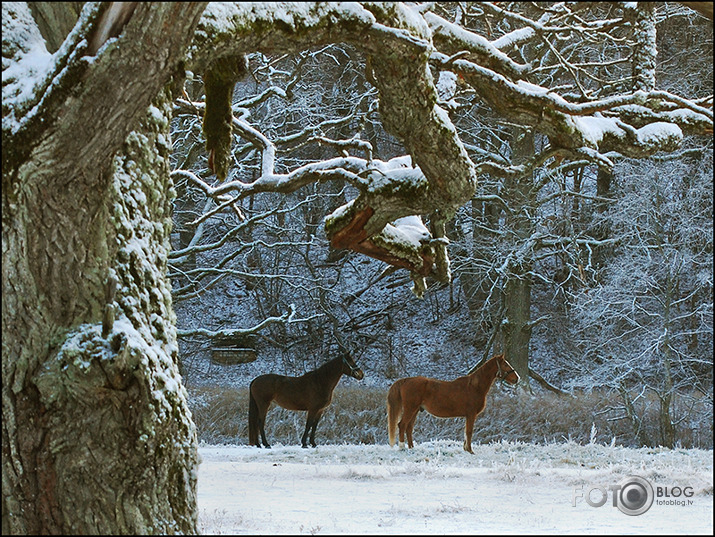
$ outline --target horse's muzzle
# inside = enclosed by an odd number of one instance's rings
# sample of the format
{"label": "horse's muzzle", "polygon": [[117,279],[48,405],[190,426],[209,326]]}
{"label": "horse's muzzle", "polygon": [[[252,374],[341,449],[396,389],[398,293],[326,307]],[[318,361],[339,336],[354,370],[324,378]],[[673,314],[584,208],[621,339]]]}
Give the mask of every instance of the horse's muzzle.
{"label": "horse's muzzle", "polygon": [[361,369],[357,369],[352,371],[350,376],[358,380],[362,380],[364,378],[364,374],[362,370]]}

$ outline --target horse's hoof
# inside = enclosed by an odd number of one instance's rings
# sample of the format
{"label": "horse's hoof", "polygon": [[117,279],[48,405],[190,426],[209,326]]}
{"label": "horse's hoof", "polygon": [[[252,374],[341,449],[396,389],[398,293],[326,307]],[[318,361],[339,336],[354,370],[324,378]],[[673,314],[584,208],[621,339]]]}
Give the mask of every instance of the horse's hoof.
{"label": "horse's hoof", "polygon": [[308,447],[308,445],[306,444],[302,444],[302,446],[300,446],[304,449],[307,449]]}

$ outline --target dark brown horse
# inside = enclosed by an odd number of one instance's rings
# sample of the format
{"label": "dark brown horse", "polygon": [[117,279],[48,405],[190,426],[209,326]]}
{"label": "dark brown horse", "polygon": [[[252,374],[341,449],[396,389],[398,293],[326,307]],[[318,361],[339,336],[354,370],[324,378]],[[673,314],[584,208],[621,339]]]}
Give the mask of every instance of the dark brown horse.
{"label": "dark brown horse", "polygon": [[264,447],[269,448],[264,429],[266,413],[273,401],[287,410],[308,411],[305,431],[302,437],[302,447],[306,448],[309,432],[311,445],[316,448],[315,437],[316,426],[324,411],[331,402],[334,390],[343,373],[360,380],[365,376],[363,372],[348,354],[330,361],[315,370],[298,377],[269,374],[258,376],[251,382],[249,408],[249,444],[261,447],[259,440],[259,431]]}
{"label": "dark brown horse", "polygon": [[421,410],[426,410],[431,414],[438,417],[465,417],[465,435],[463,447],[465,451],[472,453],[471,440],[475,420],[485,407],[487,393],[497,378],[516,385],[520,377],[501,354],[492,357],[473,373],[450,381],[432,379],[420,376],[400,379],[393,384],[389,390],[387,398],[388,432],[390,445],[395,446],[395,434],[399,423],[399,437],[400,447],[404,447],[405,433],[409,448],[413,447],[412,434],[417,414]]}

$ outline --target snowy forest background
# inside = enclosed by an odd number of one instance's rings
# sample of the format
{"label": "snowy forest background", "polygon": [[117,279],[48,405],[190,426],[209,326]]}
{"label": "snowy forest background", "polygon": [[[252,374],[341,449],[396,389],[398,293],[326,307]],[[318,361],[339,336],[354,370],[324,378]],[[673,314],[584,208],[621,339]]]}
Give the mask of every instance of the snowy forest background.
{"label": "snowy forest background", "polygon": [[[460,512],[459,532],[475,521],[491,534],[510,526],[503,507],[526,502],[525,530],[569,528],[576,512],[586,528],[601,528],[595,509],[569,501],[574,488],[637,474],[662,486],[692,487],[694,500],[687,518],[661,514],[635,523],[645,533],[712,533],[712,133],[712,3],[610,2],[388,3],[376,2],[3,2],[2,372],[3,534],[190,534],[285,529],[289,532],[353,531],[364,518],[399,529],[407,517],[444,534],[443,521]],[[413,451],[387,445],[385,394],[393,379],[418,374],[454,379],[501,351],[525,382],[512,391],[496,383],[476,424],[475,456],[460,447],[464,420],[418,417]],[[306,416],[272,409],[265,428],[274,451],[246,446],[248,383],[267,371],[298,375],[348,350],[367,374],[361,382],[343,379],[317,430],[317,449],[295,447]],[[271,517],[289,492],[288,526]],[[348,491],[379,482],[388,487],[356,496]],[[323,488],[290,473],[322,477]],[[337,495],[352,502],[327,513]],[[615,532],[635,529],[610,517]]]}
{"label": "snowy forest background", "polygon": [[[356,253],[329,247],[322,219],[356,194],[347,182],[313,182],[295,193],[264,192],[219,206],[182,172],[175,172],[174,228],[170,266],[179,337],[181,366],[200,440],[245,444],[246,388],[252,378],[267,371],[297,376],[320,365],[344,349],[350,350],[367,376],[362,383],[344,377],[318,431],[319,441],[385,443],[384,394],[396,378],[419,375],[448,379],[464,374],[483,359],[504,350],[504,322],[510,297],[525,309],[529,328],[525,341],[532,378],[524,390],[513,392],[496,386],[475,431],[475,442],[506,439],[538,442],[565,438],[598,439],[631,446],[654,445],[712,448],[713,344],[712,316],[713,232],[712,137],[691,136],[679,151],[636,160],[608,153],[615,166],[610,174],[588,161],[549,159],[520,176],[480,176],[477,194],[446,226],[453,281],[447,285],[429,277],[423,299],[415,297],[408,272]],[[365,59],[348,45],[327,45],[296,55],[249,55],[249,71],[233,93],[234,135],[229,178],[250,182],[260,175],[264,139],[274,144],[276,174],[347,154],[386,162],[407,152],[381,125],[377,92],[366,77]],[[512,56],[534,65],[532,80],[570,95],[606,96],[626,88],[633,79],[627,35],[596,33],[603,40],[583,39],[573,33],[512,49]],[[457,74],[432,68],[440,98],[473,161],[518,165],[545,148],[546,138],[503,120]],[[712,25],[677,3],[657,3],[657,77],[659,90],[712,100]],[[204,101],[202,76],[195,73],[175,107],[173,165],[216,185],[204,146],[201,111],[193,103]],[[433,5],[434,14],[495,38],[513,31],[516,18],[470,3]],[[302,427],[302,415],[274,410],[268,416],[269,436],[291,444]],[[461,437],[461,420],[434,420],[422,415],[416,433],[421,439]],[[509,6],[536,19],[540,6]],[[226,364],[225,355],[255,362]],[[603,6],[604,21],[613,6]]]}

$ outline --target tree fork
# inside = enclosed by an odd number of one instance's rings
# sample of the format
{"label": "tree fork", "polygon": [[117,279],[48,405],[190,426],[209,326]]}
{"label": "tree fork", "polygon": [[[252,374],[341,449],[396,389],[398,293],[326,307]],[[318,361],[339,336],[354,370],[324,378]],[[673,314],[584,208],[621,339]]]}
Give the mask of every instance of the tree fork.
{"label": "tree fork", "polygon": [[[139,4],[116,41],[102,46],[92,62],[83,55],[84,40],[101,9],[80,18],[81,31],[69,34],[76,42],[63,45],[65,56],[54,58],[58,74],[53,85],[28,92],[28,101],[15,101],[3,111],[3,357],[2,364],[3,534],[195,533],[197,516],[195,498],[196,439],[178,374],[174,323],[166,267],[171,212],[168,175],[170,98],[162,91],[182,59],[204,4]],[[3,27],[17,16],[28,32],[15,34],[36,45],[37,34],[21,7],[3,5]],[[102,337],[102,318],[112,293],[103,285],[111,267],[118,276],[115,319],[105,316],[106,339]],[[16,62],[31,47],[19,42]],[[82,85],[73,78],[82,75]]]}

